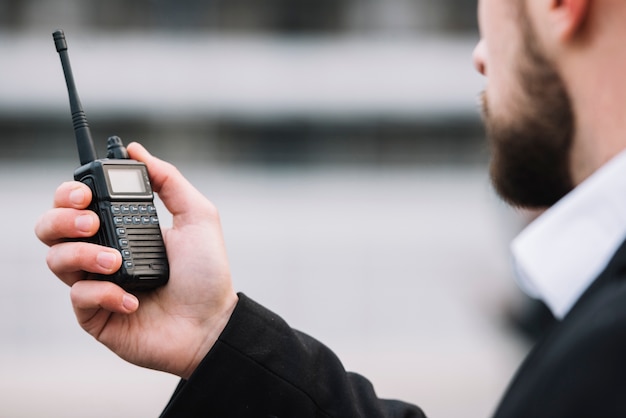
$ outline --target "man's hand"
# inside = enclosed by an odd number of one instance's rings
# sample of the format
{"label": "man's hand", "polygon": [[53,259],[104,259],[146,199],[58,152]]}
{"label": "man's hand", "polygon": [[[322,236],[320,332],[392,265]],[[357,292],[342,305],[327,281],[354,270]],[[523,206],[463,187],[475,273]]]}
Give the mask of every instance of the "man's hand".
{"label": "man's hand", "polygon": [[73,238],[84,238],[94,235],[99,227],[98,215],[86,209],[92,198],[90,188],[79,182],[64,183],[57,190],[54,197],[54,207],[42,216],[34,229],[40,240],[50,247],[47,262],[50,270],[71,288],[71,299],[78,322],[90,334],[125,360],[140,366],[172,373],[187,379],[215,342],[227,323],[237,302],[237,296],[233,288],[218,213],[215,207],[188,182],[175,167],[150,155],[141,145],[134,143],[128,145],[129,157],[147,164],[153,188],[173,216],[173,228],[162,231],[170,267],[170,277],[167,285],[149,292],[132,295],[113,283],[94,280],[83,280],[91,273],[112,274],[121,266],[121,256],[117,250],[83,242],[69,241]]}

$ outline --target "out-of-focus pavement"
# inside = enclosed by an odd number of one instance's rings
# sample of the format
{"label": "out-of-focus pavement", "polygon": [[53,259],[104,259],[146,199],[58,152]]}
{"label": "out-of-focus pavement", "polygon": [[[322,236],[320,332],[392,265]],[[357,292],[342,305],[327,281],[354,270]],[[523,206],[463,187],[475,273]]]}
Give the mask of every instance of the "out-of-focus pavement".
{"label": "out-of-focus pavement", "polygon": [[[508,263],[507,243],[514,232],[513,216],[494,198],[483,166],[397,169],[334,168],[282,169],[192,166],[181,166],[181,170],[220,208],[236,288],[280,314],[293,326],[317,337],[335,350],[347,368],[369,377],[381,397],[398,398],[419,404],[431,418],[488,417],[528,347],[503,326],[503,312],[516,294]],[[33,226],[39,215],[50,206],[53,191],[60,182],[71,178],[73,163],[26,165],[2,162],[0,166],[1,214],[4,221],[0,258],[3,267],[0,281],[0,417],[158,417],[178,378],[126,364],[85,334],[74,321],[67,288],[48,272],[45,262],[46,248],[34,237]],[[161,208],[164,225],[170,221]]]}

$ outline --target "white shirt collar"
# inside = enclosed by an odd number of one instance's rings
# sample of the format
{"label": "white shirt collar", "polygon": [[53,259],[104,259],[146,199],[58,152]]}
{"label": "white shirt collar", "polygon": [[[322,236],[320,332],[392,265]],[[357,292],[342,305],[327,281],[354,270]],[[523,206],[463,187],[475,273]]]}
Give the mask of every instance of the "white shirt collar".
{"label": "white shirt collar", "polygon": [[595,279],[604,269],[626,237],[626,151],[625,150],[597,171],[533,222],[513,241],[511,246],[514,264],[521,287],[531,296],[541,298],[557,318],[563,318]]}

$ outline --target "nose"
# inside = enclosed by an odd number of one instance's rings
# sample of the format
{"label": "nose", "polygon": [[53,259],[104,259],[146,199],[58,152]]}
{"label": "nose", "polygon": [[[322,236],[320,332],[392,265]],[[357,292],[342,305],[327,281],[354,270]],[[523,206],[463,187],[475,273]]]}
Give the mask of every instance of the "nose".
{"label": "nose", "polygon": [[475,69],[482,75],[486,76],[486,49],[484,41],[481,39],[474,49],[473,54],[473,61]]}

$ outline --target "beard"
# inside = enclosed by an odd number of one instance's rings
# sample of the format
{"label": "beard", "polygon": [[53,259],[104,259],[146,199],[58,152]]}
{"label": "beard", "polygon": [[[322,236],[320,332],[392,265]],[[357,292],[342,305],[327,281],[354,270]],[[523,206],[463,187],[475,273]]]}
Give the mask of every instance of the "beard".
{"label": "beard", "polygon": [[482,96],[483,119],[492,154],[490,168],[490,173],[493,186],[502,199],[513,206],[525,208],[543,208],[551,206],[574,188],[570,172],[570,156],[574,131],[574,118],[571,102],[562,79],[556,70],[539,49],[531,28],[527,24],[524,31],[522,58],[516,67],[520,90],[509,117],[505,118],[491,111],[485,92]]}

